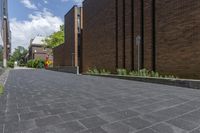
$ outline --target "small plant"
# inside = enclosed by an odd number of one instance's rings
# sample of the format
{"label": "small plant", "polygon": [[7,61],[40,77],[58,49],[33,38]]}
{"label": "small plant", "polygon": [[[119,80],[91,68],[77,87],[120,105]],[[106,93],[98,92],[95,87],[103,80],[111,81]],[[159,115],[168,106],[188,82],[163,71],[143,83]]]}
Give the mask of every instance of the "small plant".
{"label": "small plant", "polygon": [[12,61],[8,61],[7,64],[8,67],[10,68],[14,68],[14,62]]}
{"label": "small plant", "polygon": [[4,88],[2,84],[0,84],[0,94],[1,96],[4,92]]}
{"label": "small plant", "polygon": [[142,69],[138,71],[131,71],[129,74],[130,76],[134,76],[147,77],[162,78],[169,78],[173,79],[178,78],[172,75],[162,75],[157,72],[151,71],[146,70],[148,69]]}
{"label": "small plant", "polygon": [[99,70],[96,68],[92,68],[94,69],[89,69],[87,72],[87,74],[98,75],[108,75],[112,73],[108,70],[104,69],[99,69]]}
{"label": "small plant", "polygon": [[108,70],[104,69],[100,69],[99,71],[101,75],[108,75],[112,73]]}
{"label": "small plant", "polygon": [[35,59],[33,60],[29,60],[27,63],[27,67],[34,68],[44,68],[45,64],[45,61],[41,59]]}
{"label": "small plant", "polygon": [[125,69],[117,69],[117,74],[120,75],[128,75],[128,71]]}
{"label": "small plant", "polygon": [[95,75],[93,74],[97,75],[99,74],[99,73],[98,69],[94,68],[95,69],[89,69],[87,73],[88,74],[92,74]]}

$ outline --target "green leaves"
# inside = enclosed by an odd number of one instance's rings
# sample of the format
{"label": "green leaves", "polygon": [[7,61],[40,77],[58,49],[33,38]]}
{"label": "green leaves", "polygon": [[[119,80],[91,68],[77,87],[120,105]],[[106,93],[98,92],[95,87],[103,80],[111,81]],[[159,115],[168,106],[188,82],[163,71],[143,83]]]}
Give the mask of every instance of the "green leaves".
{"label": "green leaves", "polygon": [[4,87],[1,83],[0,85],[0,95],[2,95],[4,91]]}
{"label": "green leaves", "polygon": [[15,48],[15,50],[9,60],[7,64],[9,68],[10,67],[13,68],[14,66],[14,62],[17,61],[19,65],[24,64],[25,64],[25,56],[27,55],[28,51],[28,50],[21,46],[17,46],[19,47]]}
{"label": "green leaves", "polygon": [[47,47],[52,48],[53,48],[59,45],[64,43],[64,25],[63,25],[61,26],[60,27],[60,31],[55,32],[44,40],[43,40],[45,43]]}
{"label": "green leaves", "polygon": [[45,61],[41,59],[36,59],[32,60],[29,60],[27,63],[27,67],[32,68],[41,68],[39,69],[44,68],[45,64]]}

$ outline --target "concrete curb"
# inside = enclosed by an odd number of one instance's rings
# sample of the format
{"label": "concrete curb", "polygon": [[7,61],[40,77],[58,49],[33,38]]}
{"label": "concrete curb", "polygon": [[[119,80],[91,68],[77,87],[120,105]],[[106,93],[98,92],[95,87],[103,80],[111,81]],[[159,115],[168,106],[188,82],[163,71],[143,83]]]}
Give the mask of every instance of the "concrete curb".
{"label": "concrete curb", "polygon": [[[97,76],[106,77],[120,79],[129,80],[138,81],[152,83],[162,84],[167,85],[174,86],[183,87],[195,89],[200,89],[200,80],[196,80],[184,79],[174,79],[158,78],[144,77],[140,77],[126,76],[110,75],[90,75],[93,76]],[[90,74],[86,74],[84,75],[88,75]]]}
{"label": "concrete curb", "polygon": [[60,72],[70,73],[75,74],[79,74],[79,67],[67,66],[63,66],[65,67],[58,67],[48,68],[47,70],[55,71]]}

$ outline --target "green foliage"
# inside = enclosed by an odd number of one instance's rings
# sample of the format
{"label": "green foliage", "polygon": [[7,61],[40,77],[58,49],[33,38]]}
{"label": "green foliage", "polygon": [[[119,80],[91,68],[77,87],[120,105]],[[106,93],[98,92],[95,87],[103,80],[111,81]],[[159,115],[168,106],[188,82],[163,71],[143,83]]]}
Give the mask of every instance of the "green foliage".
{"label": "green foliage", "polygon": [[0,84],[0,94],[1,96],[4,92],[4,88],[2,84]]}
{"label": "green foliage", "polygon": [[117,74],[120,75],[127,75],[128,73],[129,72],[125,69],[117,69]]}
{"label": "green foliage", "polygon": [[[177,79],[175,78],[178,78],[173,75],[162,75],[157,72],[146,70],[148,69],[142,69],[138,71],[129,71],[125,69],[117,69],[117,75],[122,76],[131,76],[146,77],[162,78]],[[92,68],[94,69],[89,69],[87,72],[87,74],[96,75],[110,75],[111,73],[111,72],[105,69],[99,69],[99,70],[96,68]]]}
{"label": "green foliage", "polygon": [[21,46],[17,46],[19,47],[15,48],[15,50],[9,60],[7,64],[9,68],[10,67],[13,68],[14,66],[14,62],[17,61],[19,66],[24,66],[22,65],[26,63],[25,56],[27,55],[28,51],[28,50]]}
{"label": "green foliage", "polygon": [[60,31],[55,32],[49,36],[44,40],[43,40],[45,43],[47,47],[52,48],[53,48],[59,45],[64,43],[64,25],[60,26]]}
{"label": "green foliage", "polygon": [[99,69],[99,70],[96,68],[92,69],[89,69],[87,73],[87,74],[98,75],[107,75],[111,74],[111,72],[105,69]]}
{"label": "green foliage", "polygon": [[14,68],[14,62],[12,61],[8,61],[7,63],[7,67],[12,68]]}
{"label": "green foliage", "polygon": [[99,71],[101,75],[108,75],[112,73],[108,70],[104,69],[100,69]]}
{"label": "green foliage", "polygon": [[169,78],[173,79],[178,78],[173,75],[162,75],[157,72],[151,71],[146,70],[148,69],[142,69],[138,71],[133,71],[129,72],[129,75],[132,76],[149,77],[162,78]]}
{"label": "green foliage", "polygon": [[27,67],[32,68],[44,68],[45,64],[45,61],[41,59],[35,59],[33,60],[29,60],[27,63]]}

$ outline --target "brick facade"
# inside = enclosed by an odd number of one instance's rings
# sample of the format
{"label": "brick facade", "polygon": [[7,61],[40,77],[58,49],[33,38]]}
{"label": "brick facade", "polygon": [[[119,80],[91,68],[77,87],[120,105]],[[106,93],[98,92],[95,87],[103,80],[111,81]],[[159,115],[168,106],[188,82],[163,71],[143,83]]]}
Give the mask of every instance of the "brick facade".
{"label": "brick facade", "polygon": [[[83,32],[82,56],[83,60],[82,66],[84,72],[91,68],[97,67],[98,68],[105,68],[113,71],[117,68],[136,69],[146,68],[150,70],[155,70],[164,74],[173,74],[185,78],[200,78],[200,71],[199,67],[200,61],[200,48],[198,44],[200,43],[200,1],[196,0],[122,0],[85,0],[83,3],[83,23],[84,27]],[[137,37],[138,38],[140,49],[136,43]]]}
{"label": "brick facade", "polygon": [[115,70],[116,66],[116,36],[115,9],[115,0],[85,0],[83,4],[83,33],[82,54],[82,66],[83,72],[87,71],[90,68],[95,68],[93,67],[102,68],[106,68],[110,70]]}
{"label": "brick facade", "polygon": [[[65,33],[65,40],[64,44],[61,45],[63,46],[59,46],[55,48],[54,49],[54,66],[79,66],[80,57],[79,53],[80,49],[79,50],[80,42],[80,33],[82,29],[82,17],[81,19],[82,8],[75,6],[65,15],[64,23],[65,23],[64,27]],[[61,58],[63,59],[60,59]]]}
{"label": "brick facade", "polygon": [[40,45],[30,45],[29,50],[29,55],[28,59],[30,60],[31,59],[39,59],[46,60],[46,59],[48,56],[51,61],[53,57],[52,56],[52,49],[50,48],[45,48],[44,46]]}
{"label": "brick facade", "polygon": [[53,58],[54,56],[53,60],[54,58],[53,62],[54,66],[64,66],[65,65],[64,62],[64,54],[66,54],[62,51],[65,50],[65,46],[66,45],[62,44],[54,48],[53,49]]}

